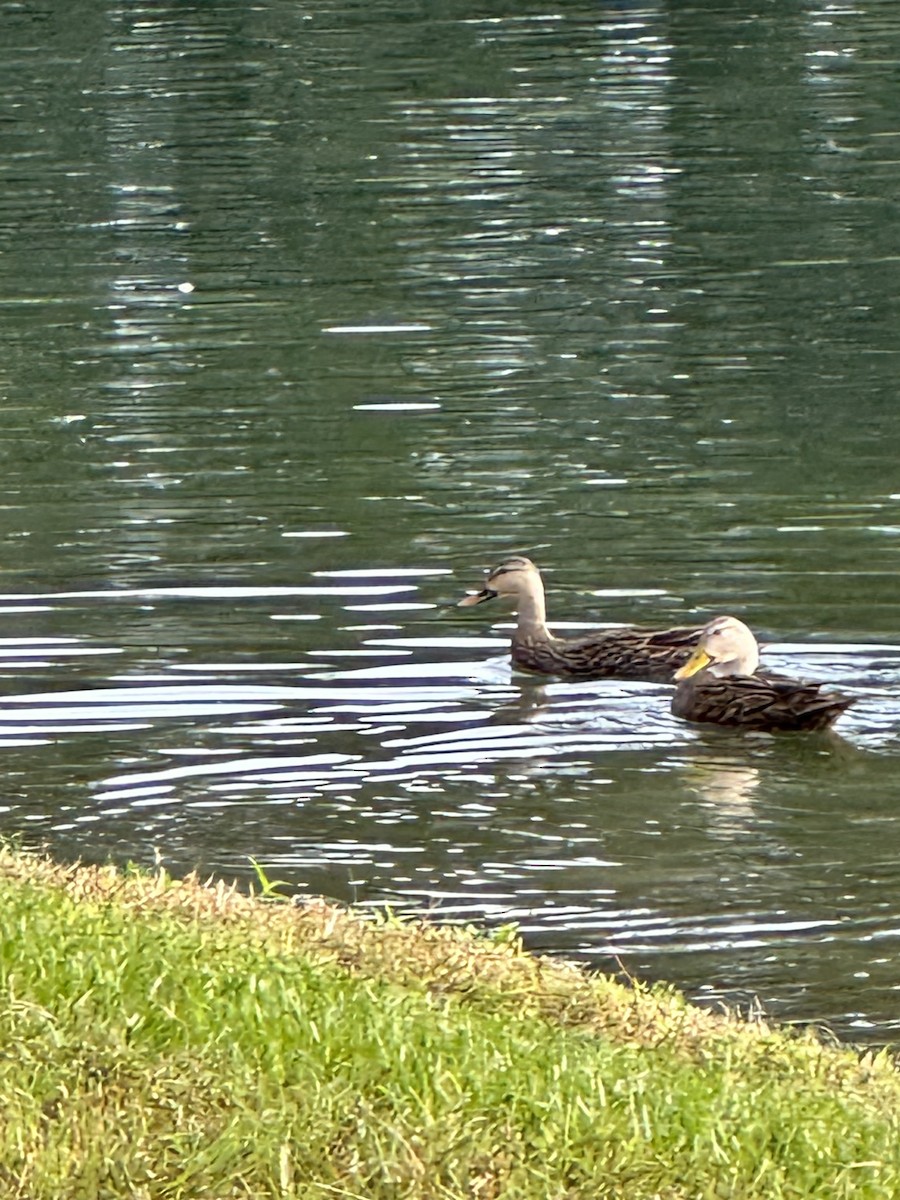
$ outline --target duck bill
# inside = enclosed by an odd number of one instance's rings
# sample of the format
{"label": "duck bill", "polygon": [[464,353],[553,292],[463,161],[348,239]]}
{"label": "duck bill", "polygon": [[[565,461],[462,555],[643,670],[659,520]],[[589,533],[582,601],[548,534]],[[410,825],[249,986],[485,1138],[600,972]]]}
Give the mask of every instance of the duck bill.
{"label": "duck bill", "polygon": [[686,679],[694,675],[704,668],[713,661],[711,657],[703,648],[698,646],[687,661],[680,669],[675,672],[674,677],[676,681]]}
{"label": "duck bill", "polygon": [[477,593],[466,596],[457,603],[457,607],[465,607],[474,606],[496,597],[497,593],[489,588],[486,587]]}

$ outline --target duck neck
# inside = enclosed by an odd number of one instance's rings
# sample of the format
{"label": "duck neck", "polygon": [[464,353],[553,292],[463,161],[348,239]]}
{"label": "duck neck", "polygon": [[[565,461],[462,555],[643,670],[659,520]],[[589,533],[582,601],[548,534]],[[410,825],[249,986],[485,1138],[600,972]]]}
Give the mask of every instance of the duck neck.
{"label": "duck neck", "polygon": [[520,594],[517,601],[517,638],[522,638],[542,640],[548,639],[552,636],[546,625],[546,617],[545,600],[542,588],[539,587]]}
{"label": "duck neck", "polygon": [[759,666],[759,652],[749,650],[727,662],[715,663],[709,668],[710,674],[718,678],[724,678],[737,675],[747,676],[755,674]]}

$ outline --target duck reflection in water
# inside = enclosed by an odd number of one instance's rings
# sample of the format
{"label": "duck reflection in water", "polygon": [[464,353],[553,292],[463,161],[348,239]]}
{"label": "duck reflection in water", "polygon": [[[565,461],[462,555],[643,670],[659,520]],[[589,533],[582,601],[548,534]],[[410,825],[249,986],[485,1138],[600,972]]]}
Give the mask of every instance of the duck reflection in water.
{"label": "duck reflection in water", "polygon": [[687,787],[709,805],[715,816],[715,823],[723,833],[744,832],[753,809],[753,802],[761,781],[761,774],[758,768],[737,757],[717,757],[688,760],[682,764],[679,773]]}
{"label": "duck reflection in water", "polygon": [[534,563],[526,557],[516,556],[504,561],[487,575],[485,585],[479,592],[467,596],[458,602],[459,607],[475,606],[496,598],[511,600],[517,611],[517,625],[512,637],[511,652],[513,665],[523,670],[572,678],[591,679],[612,678],[651,682],[671,682],[673,672],[687,662],[700,637],[700,628],[680,627],[657,631],[631,627],[593,631],[567,639],[554,636],[547,627],[545,595],[541,575]]}

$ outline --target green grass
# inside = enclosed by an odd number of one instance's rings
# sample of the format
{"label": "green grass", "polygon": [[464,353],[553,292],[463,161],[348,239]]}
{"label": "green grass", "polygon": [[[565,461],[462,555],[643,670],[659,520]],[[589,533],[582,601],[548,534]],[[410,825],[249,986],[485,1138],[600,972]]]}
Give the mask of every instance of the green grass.
{"label": "green grass", "polygon": [[790,1198],[867,1199],[900,1196],[900,1079],[892,1062],[694,1010],[673,992],[634,989],[526,954],[508,934],[491,942],[467,932],[364,919],[320,903],[301,908],[171,879],[56,867],[44,860],[4,851],[0,860],[0,1195],[40,1200],[118,1197],[363,1197],[367,1200],[503,1200]]}

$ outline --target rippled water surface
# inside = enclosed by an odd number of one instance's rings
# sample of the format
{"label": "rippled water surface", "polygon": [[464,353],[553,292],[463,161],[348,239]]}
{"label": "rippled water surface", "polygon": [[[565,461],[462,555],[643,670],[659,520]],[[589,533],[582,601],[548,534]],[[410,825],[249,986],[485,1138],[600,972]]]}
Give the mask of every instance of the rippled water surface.
{"label": "rippled water surface", "polygon": [[[135,860],[252,879],[251,857],[292,890],[435,911],[440,918],[519,923],[530,945],[679,984],[695,997],[762,1004],[790,1020],[827,1020],[843,1036],[889,1042],[898,1030],[900,623],[896,584],[900,505],[896,403],[900,109],[894,78],[900,35],[892,0],[856,6],[668,4],[437,6],[433,15],[398,4],[71,4],[56,11],[26,1],[0,9],[0,80],[8,118],[0,132],[0,535],[0,748],[5,760],[0,829],[71,858]],[[769,667],[827,681],[859,698],[831,736],[777,738],[689,726],[670,717],[664,685],[536,679],[509,671],[509,615],[497,606],[458,611],[453,603],[507,552],[528,552],[544,569],[552,621],[563,631],[632,621],[661,626],[732,610],[759,631]]]}

